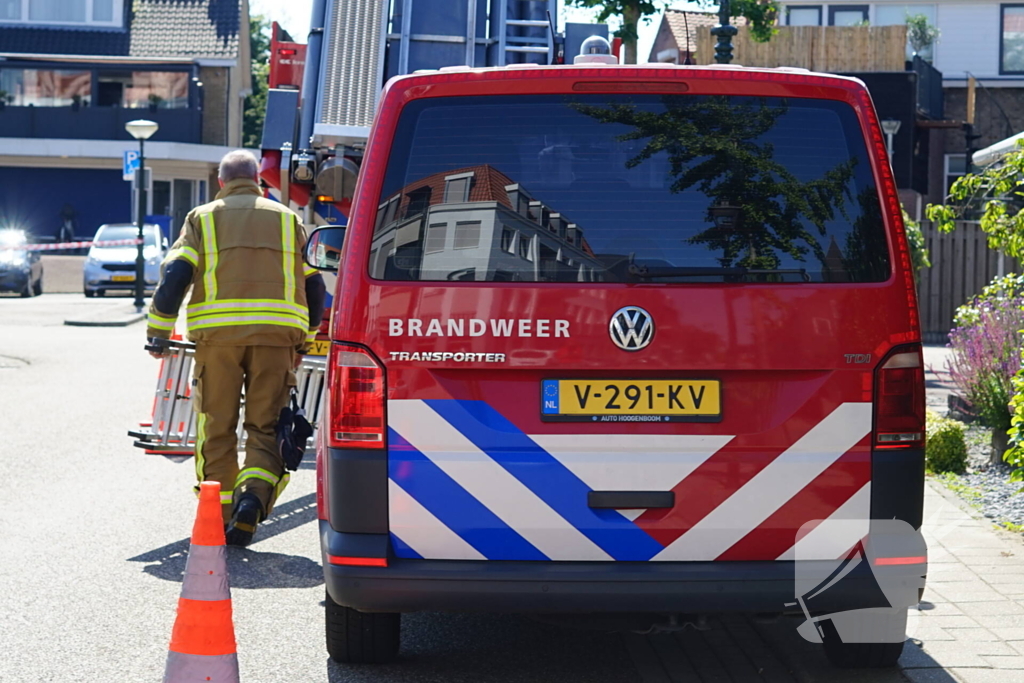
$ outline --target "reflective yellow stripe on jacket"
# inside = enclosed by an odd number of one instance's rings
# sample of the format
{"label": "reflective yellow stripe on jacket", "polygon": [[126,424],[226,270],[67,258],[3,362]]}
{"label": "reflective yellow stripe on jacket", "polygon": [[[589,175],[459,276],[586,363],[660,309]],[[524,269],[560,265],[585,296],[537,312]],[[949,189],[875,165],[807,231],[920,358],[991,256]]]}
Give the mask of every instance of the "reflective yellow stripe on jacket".
{"label": "reflective yellow stripe on jacket", "polygon": [[295,233],[292,227],[292,218],[290,214],[282,212],[280,217],[281,223],[282,257],[282,269],[284,277],[284,297],[287,302],[295,302]]}
{"label": "reflective yellow stripe on jacket", "polygon": [[189,328],[194,329],[251,324],[265,324],[296,328],[305,331],[308,326],[308,311],[298,305],[281,300],[234,299],[201,304],[190,307],[187,315]]}
{"label": "reflective yellow stripe on jacket", "polygon": [[167,331],[173,331],[177,318],[176,316],[163,316],[151,310],[148,315],[148,325],[155,329]]}
{"label": "reflective yellow stripe on jacket", "polygon": [[180,246],[170,251],[165,259],[165,263],[169,263],[177,259],[181,259],[186,261],[191,264],[194,268],[198,265],[198,252],[193,248],[186,246]]}
{"label": "reflective yellow stripe on jacket", "polygon": [[204,285],[205,301],[214,301],[217,297],[217,284],[216,271],[218,263],[218,255],[215,226],[212,213],[204,213],[202,217],[202,237],[205,261]]}

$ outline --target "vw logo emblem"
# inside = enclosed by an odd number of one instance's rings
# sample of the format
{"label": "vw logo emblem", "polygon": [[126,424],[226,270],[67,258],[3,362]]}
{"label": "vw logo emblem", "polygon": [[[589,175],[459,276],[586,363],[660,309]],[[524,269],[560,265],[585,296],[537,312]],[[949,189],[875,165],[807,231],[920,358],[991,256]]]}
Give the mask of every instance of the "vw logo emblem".
{"label": "vw logo emblem", "polygon": [[629,306],[620,309],[613,314],[609,324],[609,330],[612,341],[620,348],[627,351],[638,351],[649,345],[654,335],[654,325],[652,316],[645,310],[639,307]]}

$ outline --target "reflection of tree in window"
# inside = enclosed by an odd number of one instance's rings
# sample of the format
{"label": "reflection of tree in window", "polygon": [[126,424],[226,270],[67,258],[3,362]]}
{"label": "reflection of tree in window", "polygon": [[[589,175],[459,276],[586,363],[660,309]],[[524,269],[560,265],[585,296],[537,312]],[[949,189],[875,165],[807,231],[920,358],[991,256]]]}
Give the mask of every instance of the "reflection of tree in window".
{"label": "reflection of tree in window", "polygon": [[877,194],[872,187],[861,192],[857,199],[861,209],[860,215],[854,222],[853,230],[847,235],[842,258],[842,271],[828,269],[825,274],[830,281],[843,282],[850,280],[849,274],[854,274],[853,281],[884,281],[889,273],[888,247],[885,233],[880,227],[883,223],[881,208]]}
{"label": "reflection of tree in window", "polygon": [[429,225],[425,242],[425,247],[424,251],[426,254],[444,252],[445,248],[447,223],[438,223]]}
{"label": "reflection of tree in window", "polygon": [[627,104],[602,106],[575,104],[571,107],[604,123],[631,125],[632,131],[616,136],[619,141],[647,140],[645,147],[624,164],[631,170],[661,152],[667,153],[671,177],[670,191],[677,194],[694,187],[709,200],[706,220],[713,223],[712,206],[738,206],[740,229],[708,228],[689,238],[691,244],[702,244],[722,254],[717,260],[725,267],[736,265],[754,269],[780,268],[782,254],[803,262],[809,250],[824,265],[826,253],[809,229],[812,225],[824,236],[827,222],[843,212],[854,175],[855,157],[838,164],[815,179],[802,182],[776,157],[774,143],[763,138],[790,109],[785,99],[771,105],[766,99],[711,96],[663,96],[664,112],[655,112]]}

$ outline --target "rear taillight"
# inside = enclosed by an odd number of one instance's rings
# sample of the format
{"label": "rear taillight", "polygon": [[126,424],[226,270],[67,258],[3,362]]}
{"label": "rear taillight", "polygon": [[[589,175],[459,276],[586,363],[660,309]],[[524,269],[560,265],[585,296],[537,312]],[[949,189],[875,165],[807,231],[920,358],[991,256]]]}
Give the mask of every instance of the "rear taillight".
{"label": "rear taillight", "polygon": [[349,448],[380,449],[384,447],[385,416],[384,411],[384,372],[382,367],[368,351],[356,346],[335,342],[331,347],[328,368],[329,397],[328,430],[328,445],[333,448]]}
{"label": "rear taillight", "polygon": [[874,447],[883,449],[906,448],[921,448],[924,444],[925,416],[924,373],[921,345],[916,344],[897,346],[887,355],[876,371],[875,384],[875,426]]}

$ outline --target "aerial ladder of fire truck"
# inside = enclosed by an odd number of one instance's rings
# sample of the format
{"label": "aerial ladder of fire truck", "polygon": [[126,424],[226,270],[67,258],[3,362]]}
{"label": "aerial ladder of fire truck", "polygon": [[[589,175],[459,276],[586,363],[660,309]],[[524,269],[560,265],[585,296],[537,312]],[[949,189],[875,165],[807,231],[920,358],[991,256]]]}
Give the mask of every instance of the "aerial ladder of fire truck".
{"label": "aerial ladder of fire truck", "polygon": [[393,76],[450,66],[486,67],[522,63],[561,64],[564,54],[575,55],[583,41],[594,34],[608,38],[607,25],[568,23],[558,32],[559,0],[314,0],[307,45],[296,43],[275,25],[272,38],[270,80],[262,142],[261,178],[281,202],[303,209],[305,225],[345,224],[364,148],[383,84]]}

